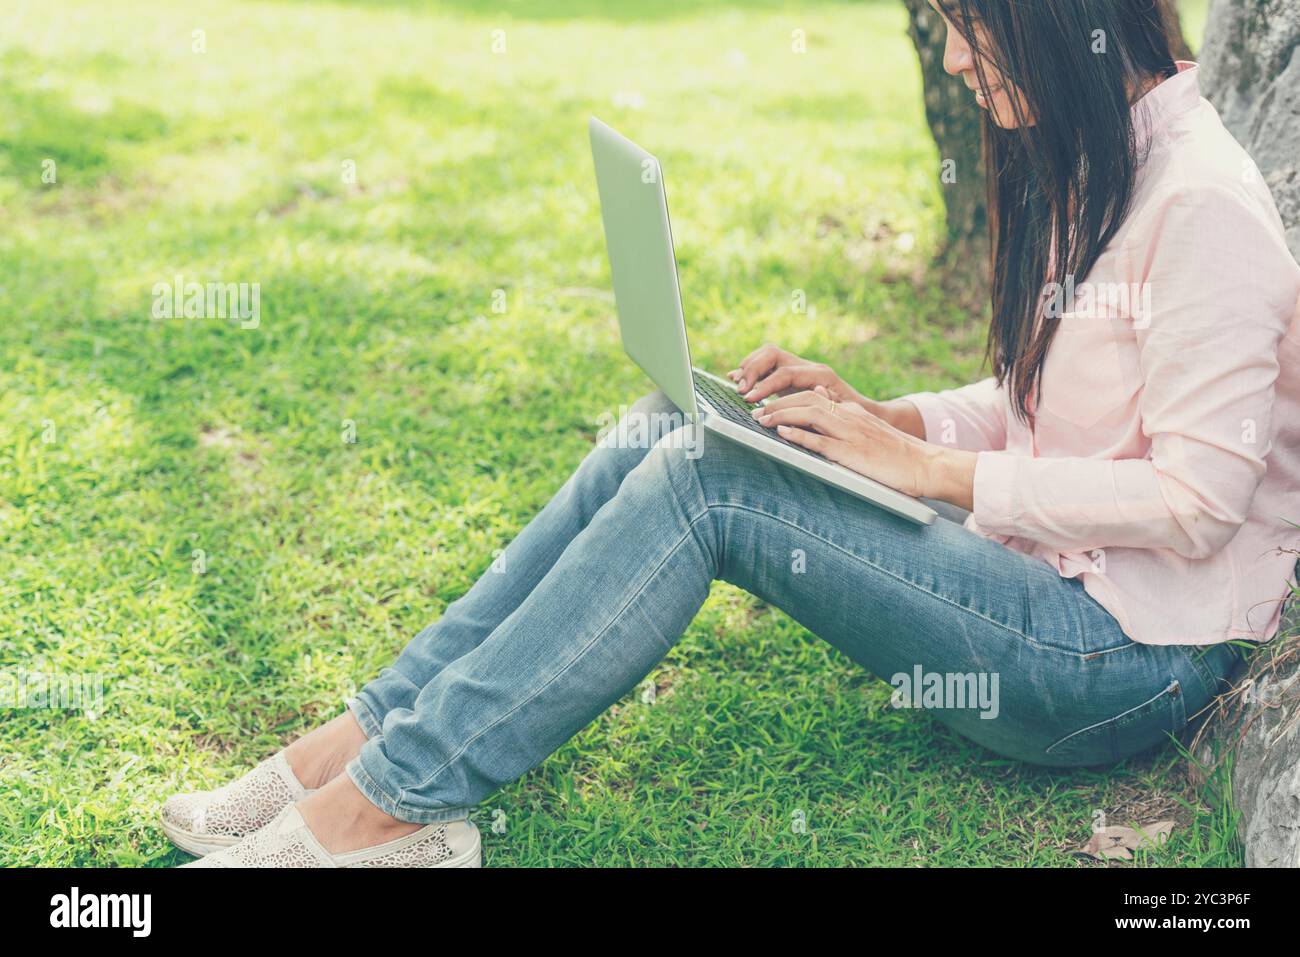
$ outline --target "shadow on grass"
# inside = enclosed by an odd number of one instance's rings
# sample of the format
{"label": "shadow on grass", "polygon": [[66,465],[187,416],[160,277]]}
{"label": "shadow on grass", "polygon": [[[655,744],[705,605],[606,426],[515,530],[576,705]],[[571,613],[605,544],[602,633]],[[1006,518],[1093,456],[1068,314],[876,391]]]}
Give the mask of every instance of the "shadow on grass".
{"label": "shadow on grass", "polygon": [[[44,70],[55,65],[50,61],[39,60],[22,51],[12,51],[0,59],[0,100],[4,105],[5,121],[0,126],[0,176],[10,176],[33,189],[41,188],[43,164],[53,160],[55,173],[62,179],[62,170],[73,171],[80,180],[92,182],[109,170],[113,148],[121,143],[139,143],[160,137],[168,131],[167,120],[157,111],[116,98],[103,110],[79,108],[60,92],[41,88],[36,81]],[[111,68],[114,60],[101,57],[97,68]]]}

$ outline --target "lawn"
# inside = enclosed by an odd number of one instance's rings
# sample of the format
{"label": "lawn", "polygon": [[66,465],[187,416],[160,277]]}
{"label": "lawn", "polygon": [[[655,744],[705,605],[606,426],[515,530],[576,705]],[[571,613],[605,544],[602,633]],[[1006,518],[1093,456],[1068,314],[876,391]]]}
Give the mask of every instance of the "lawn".
{"label": "lawn", "polygon": [[[171,865],[182,861],[155,825],[157,805],[175,789],[218,785],[327,716],[471,583],[581,460],[603,417],[648,389],[617,343],[584,121],[593,112],[658,151],[665,166],[697,363],[722,369],[766,339],[830,362],[865,392],[883,397],[970,381],[979,371],[983,320],[946,304],[926,270],[943,211],[901,4],[584,0],[484,3],[121,0],[113,3],[6,4],[0,49],[0,673],[101,674],[104,702],[94,710],[0,710],[0,865]],[[641,689],[481,810],[486,865],[1071,865],[1099,810],[1114,824],[1177,818],[1171,844],[1138,864],[1236,864],[1240,857],[1223,810],[1187,785],[1176,747],[1105,772],[1049,772],[1004,761],[956,737],[926,714],[890,708],[890,690],[773,609],[720,585],[691,629]],[[154,284],[186,281],[259,284],[258,321],[154,317]],[[807,53],[791,52],[793,30],[805,31]]]}

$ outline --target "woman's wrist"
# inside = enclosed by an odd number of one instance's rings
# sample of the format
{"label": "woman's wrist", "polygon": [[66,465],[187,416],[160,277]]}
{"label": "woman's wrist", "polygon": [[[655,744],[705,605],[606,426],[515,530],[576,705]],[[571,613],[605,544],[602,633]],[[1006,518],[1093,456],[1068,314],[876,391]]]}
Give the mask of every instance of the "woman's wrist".
{"label": "woman's wrist", "polygon": [[924,421],[917,406],[905,398],[901,398],[882,402],[863,400],[868,411],[900,431],[919,439],[926,440],[926,431]]}
{"label": "woman's wrist", "polygon": [[973,495],[974,477],[979,454],[974,452],[930,444],[926,446],[926,464],[924,469],[923,496],[947,502],[969,511],[974,510]]}

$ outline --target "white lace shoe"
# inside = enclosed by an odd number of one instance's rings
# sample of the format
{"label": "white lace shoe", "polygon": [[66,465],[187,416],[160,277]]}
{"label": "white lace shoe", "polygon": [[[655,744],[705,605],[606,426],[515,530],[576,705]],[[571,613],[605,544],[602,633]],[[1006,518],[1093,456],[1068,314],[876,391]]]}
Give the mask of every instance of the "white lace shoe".
{"label": "white lace shoe", "polygon": [[372,868],[479,867],[481,862],[481,844],[478,829],[468,820],[428,825],[402,838],[373,847],[340,854],[331,854],[313,836],[296,806],[290,805],[282,810],[271,823],[232,846],[215,852],[183,866],[195,868]]}
{"label": "white lace shoe", "polygon": [[259,764],[239,779],[216,790],[175,795],[165,802],[160,813],[163,831],[176,846],[194,855],[201,856],[233,845],[271,822],[280,811],[311,793],[300,784],[281,752]]}

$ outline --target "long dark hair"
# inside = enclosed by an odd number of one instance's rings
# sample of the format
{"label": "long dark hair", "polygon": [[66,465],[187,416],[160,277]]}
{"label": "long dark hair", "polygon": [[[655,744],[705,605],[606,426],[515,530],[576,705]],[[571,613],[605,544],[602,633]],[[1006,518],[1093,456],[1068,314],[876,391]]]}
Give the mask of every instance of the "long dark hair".
{"label": "long dark hair", "polygon": [[[1029,118],[1012,95],[1018,129],[1001,130],[987,113],[983,120],[992,254],[992,317],[986,355],[999,384],[1008,383],[1014,411],[1021,420],[1029,419],[1029,398],[1039,386],[1043,364],[1060,320],[1043,308],[1046,284],[1084,280],[1126,217],[1142,160],[1132,120],[1130,94],[1139,83],[1178,72],[1171,52],[1172,16],[1165,0],[943,0],[975,56],[980,85],[987,88],[1003,83],[1022,92]],[[986,31],[982,45],[975,32],[980,26]],[[989,64],[998,75],[985,76]]]}

